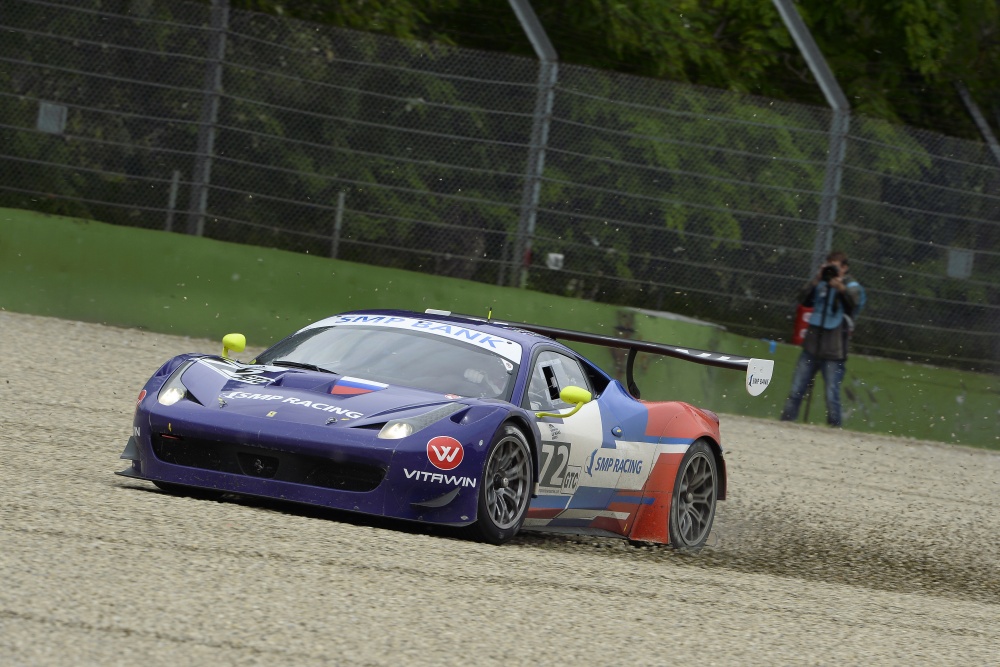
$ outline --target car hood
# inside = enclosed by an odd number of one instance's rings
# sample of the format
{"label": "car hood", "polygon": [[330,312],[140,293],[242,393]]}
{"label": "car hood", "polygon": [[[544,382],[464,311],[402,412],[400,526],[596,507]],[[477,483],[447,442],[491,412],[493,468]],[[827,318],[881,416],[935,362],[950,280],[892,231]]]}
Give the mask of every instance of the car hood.
{"label": "car hood", "polygon": [[218,358],[199,358],[183,371],[182,382],[195,400],[208,407],[217,407],[242,414],[310,424],[353,426],[382,423],[391,419],[422,413],[436,406],[456,401],[460,397],[423,390],[333,374],[272,366],[244,365]]}

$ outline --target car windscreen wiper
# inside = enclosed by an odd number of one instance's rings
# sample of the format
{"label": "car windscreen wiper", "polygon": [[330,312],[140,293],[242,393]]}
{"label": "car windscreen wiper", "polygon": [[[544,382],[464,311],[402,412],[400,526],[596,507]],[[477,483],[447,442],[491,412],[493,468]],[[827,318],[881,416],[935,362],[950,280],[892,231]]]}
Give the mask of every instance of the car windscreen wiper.
{"label": "car windscreen wiper", "polygon": [[283,359],[269,361],[270,365],[280,366],[310,370],[333,374],[337,374],[335,371],[312,364]]}

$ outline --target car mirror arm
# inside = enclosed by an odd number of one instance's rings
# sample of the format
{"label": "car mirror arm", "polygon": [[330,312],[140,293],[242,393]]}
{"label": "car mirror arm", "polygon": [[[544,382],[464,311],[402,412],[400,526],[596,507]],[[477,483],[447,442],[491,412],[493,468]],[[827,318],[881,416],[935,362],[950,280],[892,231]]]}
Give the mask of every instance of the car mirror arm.
{"label": "car mirror arm", "polygon": [[576,404],[570,412],[566,413],[538,412],[534,414],[538,418],[550,417],[561,418],[567,418],[577,413],[581,408],[585,404],[581,402]]}
{"label": "car mirror arm", "polygon": [[590,392],[582,388],[570,385],[560,391],[560,399],[567,403],[576,405],[570,412],[565,413],[538,412],[534,415],[538,418],[548,417],[563,418],[567,418],[575,414],[581,409],[583,405],[591,401],[593,397]]}

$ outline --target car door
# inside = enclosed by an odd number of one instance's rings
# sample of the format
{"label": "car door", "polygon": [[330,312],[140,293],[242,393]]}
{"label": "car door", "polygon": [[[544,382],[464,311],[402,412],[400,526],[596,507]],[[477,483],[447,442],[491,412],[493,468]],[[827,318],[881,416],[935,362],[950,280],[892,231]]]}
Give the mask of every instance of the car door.
{"label": "car door", "polygon": [[[613,456],[616,452],[610,425],[605,423],[599,400],[592,400],[570,417],[537,417],[537,425],[541,434],[539,449],[539,474],[537,482],[537,497],[532,500],[526,525],[551,528],[566,527],[588,528],[598,523],[604,531],[620,532],[624,518],[607,509],[615,490],[620,472],[612,466],[602,467],[606,457],[599,455],[603,451]],[[524,406],[532,412],[567,413],[574,407],[559,399],[560,390],[568,386],[578,386],[593,392],[581,363],[573,357],[554,349],[540,351],[534,358]]]}

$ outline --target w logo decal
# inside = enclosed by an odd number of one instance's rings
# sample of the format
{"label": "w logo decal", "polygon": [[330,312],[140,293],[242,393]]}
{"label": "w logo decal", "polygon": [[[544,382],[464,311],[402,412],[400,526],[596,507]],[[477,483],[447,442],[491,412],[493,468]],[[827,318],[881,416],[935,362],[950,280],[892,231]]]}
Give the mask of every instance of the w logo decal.
{"label": "w logo decal", "polygon": [[438,436],[431,439],[427,444],[427,456],[432,465],[442,470],[451,470],[457,467],[463,459],[464,455],[464,451],[460,442],[453,438],[445,436]]}

